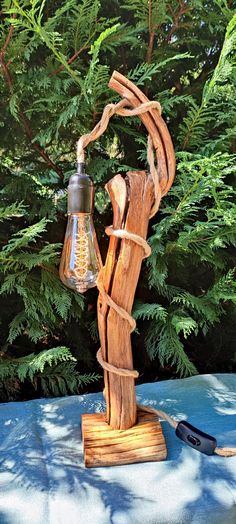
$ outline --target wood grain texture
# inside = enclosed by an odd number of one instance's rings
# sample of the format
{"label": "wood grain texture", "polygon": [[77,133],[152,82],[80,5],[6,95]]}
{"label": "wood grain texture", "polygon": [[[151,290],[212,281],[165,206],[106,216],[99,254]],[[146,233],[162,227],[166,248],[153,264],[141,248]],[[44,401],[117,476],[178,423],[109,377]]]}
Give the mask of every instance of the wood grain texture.
{"label": "wood grain texture", "polygon": [[[124,224],[124,216],[126,207],[126,203],[128,198],[126,184],[121,175],[116,175],[106,186],[106,190],[108,191],[112,205],[113,211],[113,226],[116,230],[122,228]],[[117,252],[120,241],[117,237],[111,236],[109,242],[109,246],[103,273],[103,282],[105,290],[109,295],[113,277],[113,272],[117,258]],[[102,355],[104,360],[108,362],[107,335],[107,317],[109,309],[106,303],[102,299],[100,294],[98,297],[97,312],[99,333]],[[110,407],[109,384],[109,374],[104,370],[104,376],[105,388],[104,393],[106,401],[107,412],[107,422],[110,418]]]}
{"label": "wood grain texture", "polygon": [[[127,172],[125,179],[118,175],[109,183],[108,189],[113,207],[114,215],[113,228],[123,228],[146,239],[150,212],[154,199],[154,192],[152,178],[145,171]],[[115,303],[131,314],[134,297],[139,276],[143,257],[143,248],[130,240],[124,239],[120,240],[111,236],[104,271],[104,287]],[[114,366],[133,370],[133,360],[130,335],[130,324],[124,319],[112,308],[103,303],[103,299],[99,295],[98,304],[98,323],[103,359]],[[105,376],[105,395],[107,406],[107,422],[115,429],[128,429],[136,423],[136,401],[134,381],[133,377],[123,377],[106,371]]]}
{"label": "wood grain texture", "polygon": [[128,464],[137,462],[156,461],[165,460],[167,453],[166,446],[160,423],[156,417],[138,409],[137,422],[133,427],[125,431],[113,429],[106,421],[105,413],[87,414],[82,415],[82,432],[84,451],[84,458],[86,467],[112,466],[113,465]]}

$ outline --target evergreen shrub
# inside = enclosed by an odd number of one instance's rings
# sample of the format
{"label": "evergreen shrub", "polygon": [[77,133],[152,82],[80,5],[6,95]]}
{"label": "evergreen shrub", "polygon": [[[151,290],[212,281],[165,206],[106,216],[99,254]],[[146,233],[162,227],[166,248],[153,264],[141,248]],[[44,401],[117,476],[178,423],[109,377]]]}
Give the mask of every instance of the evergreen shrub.
{"label": "evergreen shrub", "polygon": [[[1,206],[0,296],[1,314],[0,397],[2,401],[45,395],[58,395],[102,388],[102,377],[95,356],[98,345],[96,318],[96,289],[83,296],[65,288],[58,278],[58,266],[66,223],[66,185],[69,177],[75,170],[75,144],[80,135],[90,131],[100,117],[105,104],[120,99],[106,87],[112,72],[115,68],[129,77],[152,99],[159,101],[174,142],[177,159],[177,173],[174,185],[163,201],[159,213],[150,221],[149,240],[153,253],[143,265],[134,308],[137,328],[133,341],[135,363],[141,372],[141,380],[191,375],[200,372],[233,371],[236,363],[234,322],[235,318],[235,134],[236,77],[235,72],[236,25],[235,2],[223,0],[126,0],[125,6],[117,0],[47,0],[4,0],[1,7],[0,58],[1,115],[0,132]],[[104,259],[107,246],[104,229],[112,220],[111,207],[104,189],[105,184],[114,174],[135,168],[146,168],[146,133],[138,118],[132,120],[114,117],[106,134],[88,148],[87,171],[93,174],[96,186],[95,222]]]}

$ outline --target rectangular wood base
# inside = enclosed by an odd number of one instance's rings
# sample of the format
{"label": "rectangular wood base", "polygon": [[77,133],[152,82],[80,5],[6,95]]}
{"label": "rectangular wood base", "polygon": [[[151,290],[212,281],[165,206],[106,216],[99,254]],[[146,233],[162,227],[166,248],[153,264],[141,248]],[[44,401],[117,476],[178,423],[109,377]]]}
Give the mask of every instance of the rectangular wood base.
{"label": "rectangular wood base", "polygon": [[139,462],[156,461],[166,460],[167,452],[165,441],[160,423],[155,415],[153,415],[139,409],[138,411],[137,422],[133,427],[126,430],[113,430],[106,422],[105,417],[105,413],[87,414],[82,415],[82,432],[84,451],[84,459],[86,467],[94,467],[127,464]]}

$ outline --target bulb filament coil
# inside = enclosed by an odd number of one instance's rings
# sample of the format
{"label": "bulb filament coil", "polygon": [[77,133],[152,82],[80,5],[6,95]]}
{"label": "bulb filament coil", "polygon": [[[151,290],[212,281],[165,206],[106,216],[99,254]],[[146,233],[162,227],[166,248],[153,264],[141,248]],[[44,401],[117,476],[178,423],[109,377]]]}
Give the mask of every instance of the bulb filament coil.
{"label": "bulb filament coil", "polygon": [[89,259],[89,243],[88,234],[86,231],[86,227],[83,219],[78,220],[78,230],[76,235],[75,250],[75,255],[74,274],[79,280],[83,280],[86,276],[88,269],[90,257]]}

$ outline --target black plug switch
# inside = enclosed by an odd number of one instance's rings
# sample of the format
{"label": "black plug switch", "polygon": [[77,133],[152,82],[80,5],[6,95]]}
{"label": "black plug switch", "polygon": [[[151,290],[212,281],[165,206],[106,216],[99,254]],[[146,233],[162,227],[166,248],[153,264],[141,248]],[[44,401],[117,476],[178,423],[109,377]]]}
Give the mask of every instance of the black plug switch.
{"label": "black plug switch", "polygon": [[182,440],[191,447],[207,455],[213,455],[215,449],[217,445],[217,442],[215,438],[203,432],[185,421],[180,421],[177,426],[176,431],[176,436]]}

